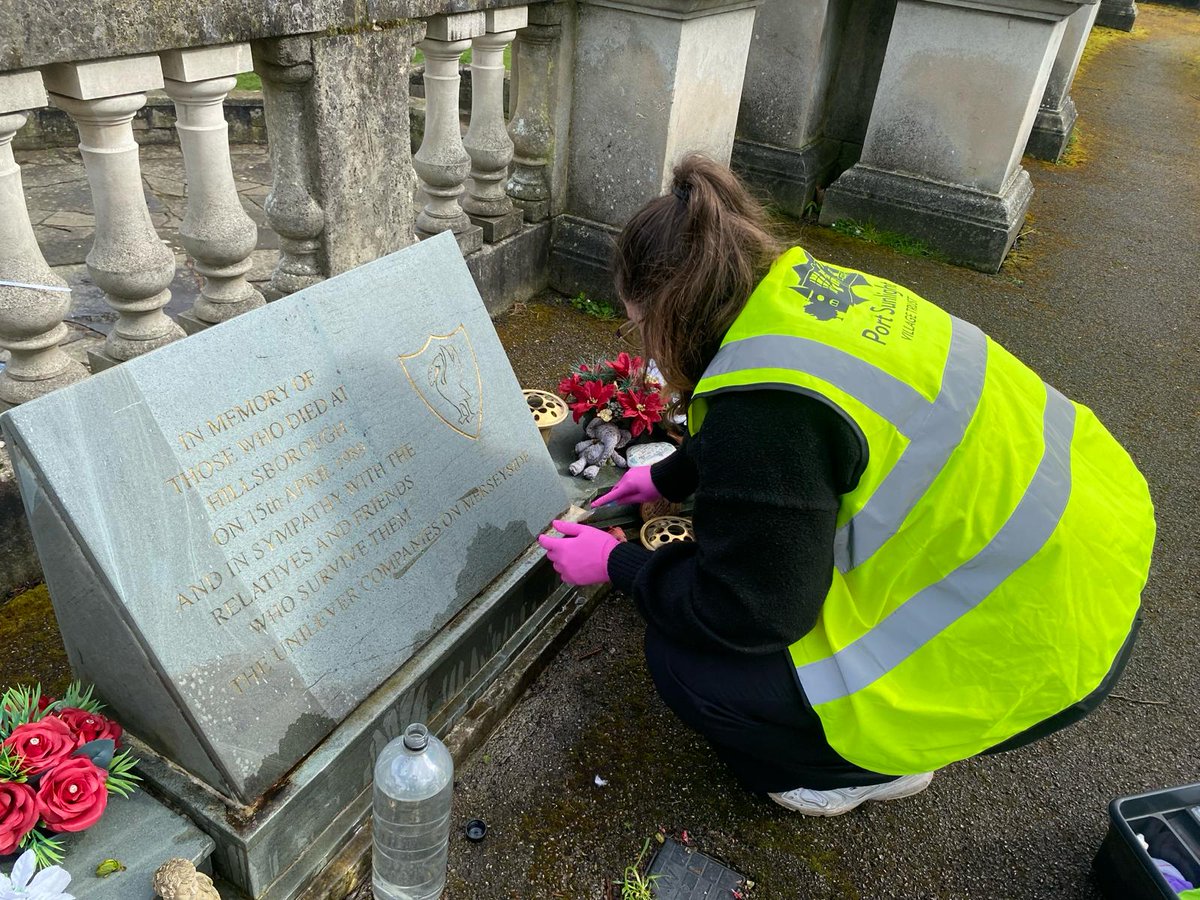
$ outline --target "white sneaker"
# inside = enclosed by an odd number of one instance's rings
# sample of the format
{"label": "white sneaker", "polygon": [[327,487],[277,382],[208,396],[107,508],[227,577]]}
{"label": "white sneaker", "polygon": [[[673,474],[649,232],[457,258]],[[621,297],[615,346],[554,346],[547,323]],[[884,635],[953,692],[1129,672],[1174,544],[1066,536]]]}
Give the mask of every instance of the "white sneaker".
{"label": "white sneaker", "polygon": [[834,816],[846,813],[868,800],[880,801],[898,799],[916,794],[926,789],[932,780],[933,772],[899,777],[893,781],[876,785],[819,791],[805,788],[799,788],[781,793],[769,793],[770,797],[774,802],[805,815],[816,816]]}

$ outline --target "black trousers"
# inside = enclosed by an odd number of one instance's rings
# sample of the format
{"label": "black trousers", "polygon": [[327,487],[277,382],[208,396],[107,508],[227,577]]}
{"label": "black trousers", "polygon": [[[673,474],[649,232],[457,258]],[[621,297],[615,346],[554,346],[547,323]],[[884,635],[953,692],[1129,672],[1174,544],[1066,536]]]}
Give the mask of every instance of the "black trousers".
{"label": "black trousers", "polygon": [[[801,691],[786,651],[766,655],[724,654],[696,650],[673,643],[659,630],[649,625],[645,639],[645,654],[650,673],[661,698],[687,726],[700,733],[748,791],[759,792],[782,792],[800,787],[822,790],[882,783],[894,777],[868,771],[843,759],[828,744],[820,720]],[[1078,703],[985,752],[996,753],[1018,748],[1077,722],[1094,709],[1113,688],[1129,658],[1140,623],[1139,616],[1102,685]]]}

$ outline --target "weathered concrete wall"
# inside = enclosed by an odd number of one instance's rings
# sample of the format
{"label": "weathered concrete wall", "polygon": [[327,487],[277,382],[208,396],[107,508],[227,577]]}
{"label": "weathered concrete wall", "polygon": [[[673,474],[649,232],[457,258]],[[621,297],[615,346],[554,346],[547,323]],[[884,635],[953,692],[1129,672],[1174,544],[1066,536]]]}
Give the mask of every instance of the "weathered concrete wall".
{"label": "weathered concrete wall", "polygon": [[0,0],[0,71],[34,67],[53,62],[76,61],[151,52],[167,49],[225,44],[271,37],[316,33],[335,33],[370,29],[373,23],[387,23],[451,12],[524,5],[528,0],[301,0],[253,0],[247,3],[236,0],[63,0],[33,3],[22,0]]}

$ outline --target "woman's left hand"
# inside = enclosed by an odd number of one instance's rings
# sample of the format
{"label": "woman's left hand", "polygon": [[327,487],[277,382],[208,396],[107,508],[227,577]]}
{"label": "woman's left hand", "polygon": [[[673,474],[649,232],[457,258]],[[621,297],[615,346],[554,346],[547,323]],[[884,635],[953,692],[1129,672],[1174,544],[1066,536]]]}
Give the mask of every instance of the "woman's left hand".
{"label": "woman's left hand", "polygon": [[562,533],[566,537],[538,536],[539,543],[545,550],[555,569],[565,583],[578,586],[609,582],[607,563],[610,555],[619,542],[616,538],[601,529],[577,523],[555,520],[552,524],[553,528]]}

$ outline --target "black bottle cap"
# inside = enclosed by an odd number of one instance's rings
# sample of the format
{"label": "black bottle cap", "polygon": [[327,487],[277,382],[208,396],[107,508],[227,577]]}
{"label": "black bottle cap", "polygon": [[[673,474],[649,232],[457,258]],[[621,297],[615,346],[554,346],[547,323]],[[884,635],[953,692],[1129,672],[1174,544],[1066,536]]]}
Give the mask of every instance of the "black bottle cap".
{"label": "black bottle cap", "polygon": [[465,835],[467,839],[473,842],[480,842],[485,838],[487,829],[486,823],[480,819],[473,819],[466,823],[465,828]]}

